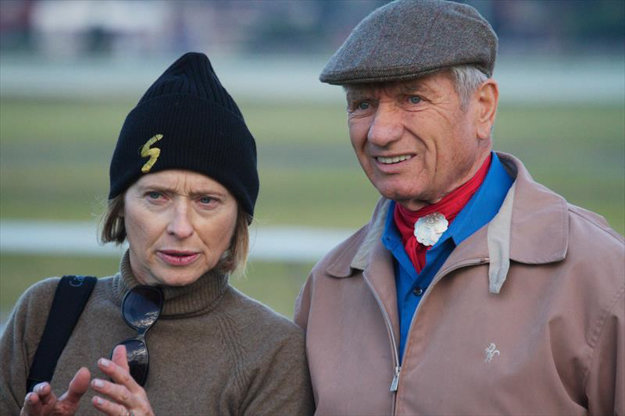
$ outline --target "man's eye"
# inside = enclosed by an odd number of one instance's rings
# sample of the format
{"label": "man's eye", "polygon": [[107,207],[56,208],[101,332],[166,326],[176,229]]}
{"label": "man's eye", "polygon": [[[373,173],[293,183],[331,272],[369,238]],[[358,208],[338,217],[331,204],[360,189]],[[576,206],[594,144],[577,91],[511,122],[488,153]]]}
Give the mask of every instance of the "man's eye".
{"label": "man's eye", "polygon": [[371,104],[367,101],[363,101],[359,103],[358,103],[356,107],[357,110],[368,110],[371,106]]}
{"label": "man's eye", "polygon": [[410,96],[409,98],[409,102],[412,104],[417,104],[421,102],[422,100],[422,98],[418,96]]}
{"label": "man's eye", "polygon": [[361,112],[370,110],[372,106],[371,102],[367,100],[357,101],[355,100],[349,104],[349,111],[352,112]]}
{"label": "man's eye", "polygon": [[211,203],[215,200],[213,197],[207,196],[202,196],[204,197],[200,197],[199,200],[200,203],[203,204],[207,205]]}
{"label": "man's eye", "polygon": [[149,191],[147,195],[149,199],[158,199],[162,197],[162,195],[160,192],[154,191]]}

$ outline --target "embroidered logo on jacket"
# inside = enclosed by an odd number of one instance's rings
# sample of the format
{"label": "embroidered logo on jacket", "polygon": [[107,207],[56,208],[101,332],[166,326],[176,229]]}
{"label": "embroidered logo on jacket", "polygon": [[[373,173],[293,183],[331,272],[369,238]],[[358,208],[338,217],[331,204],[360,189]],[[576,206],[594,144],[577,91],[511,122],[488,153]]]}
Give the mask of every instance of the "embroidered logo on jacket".
{"label": "embroidered logo on jacket", "polygon": [[150,146],[163,138],[163,134],[157,134],[151,138],[142,146],[140,155],[143,157],[149,157],[149,160],[145,163],[141,169],[142,172],[145,173],[149,172],[152,167],[156,162],[160,154],[160,148],[150,148]]}
{"label": "embroidered logo on jacket", "polygon": [[483,360],[487,363],[491,362],[494,357],[500,355],[500,351],[496,349],[496,344],[492,343],[490,343],[490,345],[484,350],[485,352],[485,360]]}

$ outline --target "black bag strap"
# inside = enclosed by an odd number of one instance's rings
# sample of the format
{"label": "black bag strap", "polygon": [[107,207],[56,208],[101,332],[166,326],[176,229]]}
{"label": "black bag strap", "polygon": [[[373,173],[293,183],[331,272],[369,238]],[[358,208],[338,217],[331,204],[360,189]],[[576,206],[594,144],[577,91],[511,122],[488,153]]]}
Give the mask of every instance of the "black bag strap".
{"label": "black bag strap", "polygon": [[58,284],[43,334],[31,365],[27,382],[27,392],[31,392],[35,385],[41,382],[51,380],[58,360],[78,320],[95,285],[97,278],[90,276],[77,276],[69,275],[62,278]]}

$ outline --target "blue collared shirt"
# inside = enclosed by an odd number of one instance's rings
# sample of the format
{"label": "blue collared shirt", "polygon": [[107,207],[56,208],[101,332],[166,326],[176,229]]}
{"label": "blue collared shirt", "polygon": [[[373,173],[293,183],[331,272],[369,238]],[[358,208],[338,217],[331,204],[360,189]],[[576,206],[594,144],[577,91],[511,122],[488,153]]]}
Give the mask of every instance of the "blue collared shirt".
{"label": "blue collared shirt", "polygon": [[393,215],[396,202],[391,201],[382,238],[383,245],[394,255],[397,298],[400,326],[400,361],[403,356],[405,344],[413,316],[423,295],[438,271],[455,247],[491,220],[497,213],[513,181],[507,173],[495,153],[492,151],[492,161],[486,176],[481,186],[465,206],[458,214],[436,244],[426,252],[426,266],[422,269],[421,273],[417,273],[405,250],[400,234],[394,222]]}

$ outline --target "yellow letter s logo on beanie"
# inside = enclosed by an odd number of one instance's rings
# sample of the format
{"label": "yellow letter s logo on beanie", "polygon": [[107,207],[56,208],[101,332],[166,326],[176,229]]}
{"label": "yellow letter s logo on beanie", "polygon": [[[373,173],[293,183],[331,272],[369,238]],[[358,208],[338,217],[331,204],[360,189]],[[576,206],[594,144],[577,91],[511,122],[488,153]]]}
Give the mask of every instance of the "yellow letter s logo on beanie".
{"label": "yellow letter s logo on beanie", "polygon": [[156,162],[160,154],[160,148],[150,148],[150,146],[163,138],[163,134],[157,134],[151,138],[142,146],[141,151],[141,157],[149,157],[150,159],[142,166],[141,171],[144,173],[148,173],[152,167]]}

